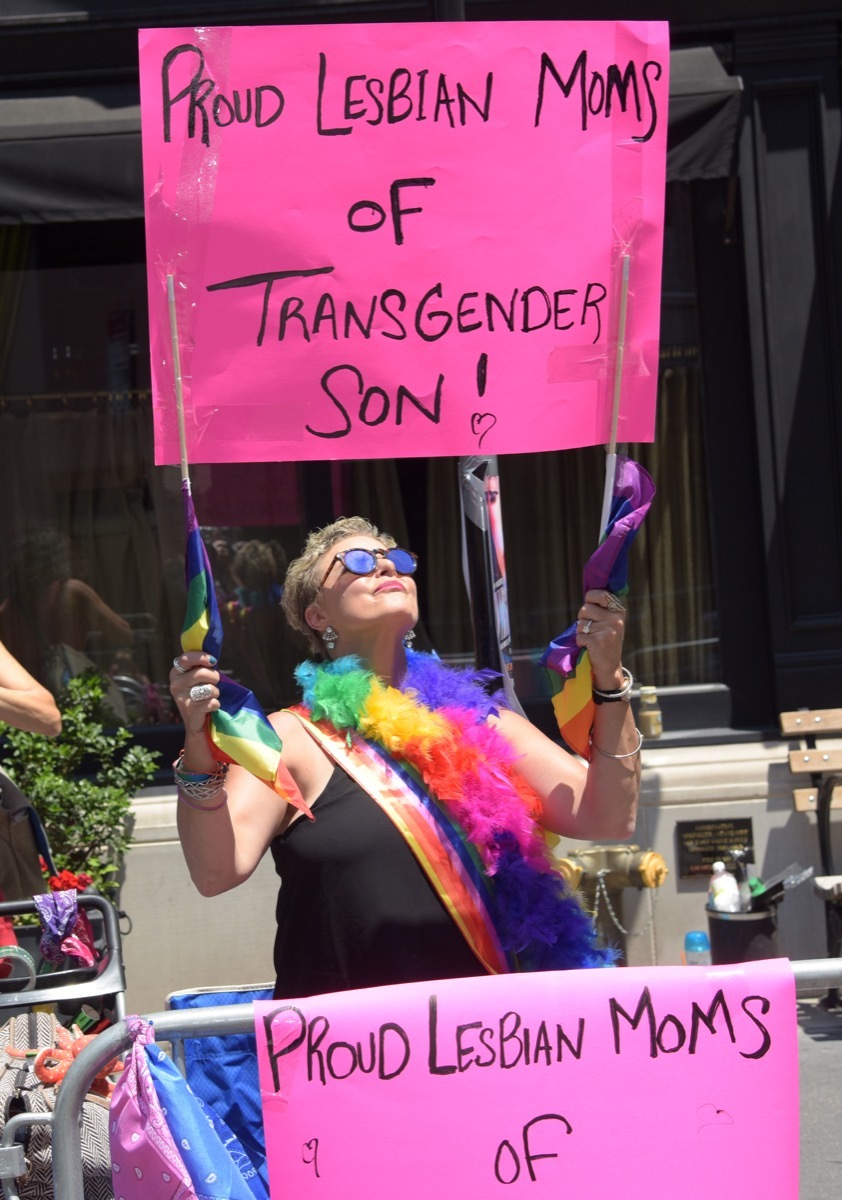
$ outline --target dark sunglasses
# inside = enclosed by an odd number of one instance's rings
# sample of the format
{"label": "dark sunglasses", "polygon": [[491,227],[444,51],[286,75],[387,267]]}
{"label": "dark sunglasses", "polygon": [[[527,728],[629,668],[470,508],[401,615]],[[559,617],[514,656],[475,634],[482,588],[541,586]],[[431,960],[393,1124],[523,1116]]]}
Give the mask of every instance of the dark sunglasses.
{"label": "dark sunglasses", "polygon": [[363,576],[373,574],[377,567],[377,557],[381,556],[391,562],[398,574],[411,576],[417,570],[418,555],[401,548],[395,547],[387,550],[379,549],[373,550],[354,548],[335,554],[318,588],[323,587],[337,561],[341,562],[344,568],[356,575]]}

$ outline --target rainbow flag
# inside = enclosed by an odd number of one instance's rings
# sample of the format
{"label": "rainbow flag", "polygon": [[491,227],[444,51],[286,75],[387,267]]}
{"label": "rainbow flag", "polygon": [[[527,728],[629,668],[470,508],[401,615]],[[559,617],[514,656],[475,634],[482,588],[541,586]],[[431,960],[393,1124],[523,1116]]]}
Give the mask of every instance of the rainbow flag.
{"label": "rainbow flag", "polygon": [[[218,761],[239,764],[273,789],[288,802],[310,815],[297,786],[282,761],[282,742],[251,691],[223,675],[219,683],[221,708],[208,717],[207,733],[214,756]],[[189,481],[184,479],[182,486],[187,534],[186,556],[187,609],[181,637],[182,650],[187,651],[203,650],[221,662],[222,627],[209,560],[196,517]]]}
{"label": "rainbow flag", "polygon": [[[621,597],[628,591],[628,551],[655,495],[654,484],[646,471],[632,459],[617,456],[612,503],[605,533],[598,547],[586,563],[583,573],[583,592],[596,588],[604,588]],[[590,757],[590,735],[593,724],[594,710],[590,661],[586,650],[580,650],[576,643],[577,625],[575,621],[557,638],[553,640],[541,659],[541,665],[545,667],[554,693],[552,701],[560,733],[570,748],[586,759]]]}

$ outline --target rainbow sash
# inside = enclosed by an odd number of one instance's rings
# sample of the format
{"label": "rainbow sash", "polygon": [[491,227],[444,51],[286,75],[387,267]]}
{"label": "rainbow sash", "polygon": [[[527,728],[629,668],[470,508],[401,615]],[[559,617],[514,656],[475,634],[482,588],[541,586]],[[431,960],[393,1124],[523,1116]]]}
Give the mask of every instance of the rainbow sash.
{"label": "rainbow sash", "polygon": [[508,973],[517,968],[501,945],[493,920],[494,903],[489,881],[483,872],[475,851],[467,842],[458,825],[426,791],[408,766],[397,763],[378,747],[355,733],[348,739],[325,721],[313,722],[302,705],[287,710],[294,714],[308,733],[334,761],[370,795],[399,831],[412,851],[434,890],[484,969],[491,974]]}

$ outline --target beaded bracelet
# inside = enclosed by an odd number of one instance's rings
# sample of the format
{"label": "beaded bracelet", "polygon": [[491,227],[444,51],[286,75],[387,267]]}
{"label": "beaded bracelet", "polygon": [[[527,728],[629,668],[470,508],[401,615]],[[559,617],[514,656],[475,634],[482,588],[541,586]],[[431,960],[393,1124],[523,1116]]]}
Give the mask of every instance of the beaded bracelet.
{"label": "beaded bracelet", "polygon": [[616,754],[606,751],[600,747],[591,739],[591,746],[601,754],[606,757],[617,760],[633,757],[639,753],[643,745],[644,737],[640,730],[636,728],[635,731],[638,736],[638,743],[634,750],[621,754]]}
{"label": "beaded bracelet", "polygon": [[624,677],[624,683],[621,688],[611,691],[605,691],[592,687],[594,703],[598,705],[604,703],[616,702],[628,699],[631,693],[633,687],[634,681],[632,674],[627,668],[621,666],[621,670]]}

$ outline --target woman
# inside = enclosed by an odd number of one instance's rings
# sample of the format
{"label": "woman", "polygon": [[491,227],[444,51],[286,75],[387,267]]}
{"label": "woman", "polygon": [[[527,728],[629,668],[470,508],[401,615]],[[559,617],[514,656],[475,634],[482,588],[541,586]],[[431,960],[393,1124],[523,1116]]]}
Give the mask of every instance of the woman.
{"label": "woman", "polygon": [[270,847],[282,880],[275,952],[278,997],[505,970],[600,965],[607,957],[594,946],[592,924],[550,868],[539,827],[573,838],[626,838],[633,832],[639,786],[639,737],[630,709],[631,676],[620,666],[624,611],[615,596],[603,591],[589,592],[579,613],[579,643],[590,651],[597,700],[592,763],[587,767],[485,691],[470,673],[449,670],[431,656],[414,654],[406,648],[418,616],[414,557],[362,518],[342,518],[312,535],[286,575],[283,605],[287,618],[325,662],[302,664],[297,672],[305,707],[274,714],[271,719],[283,742],[283,760],[303,798],[304,812],[283,800],[237,766],[227,775],[214,761],[205,732],[206,717],[219,707],[216,665],[202,652],[183,653],[174,662],[170,687],[186,728],[184,752],[176,766],[181,841],[192,878],[202,894],[216,895],[247,880]]}

